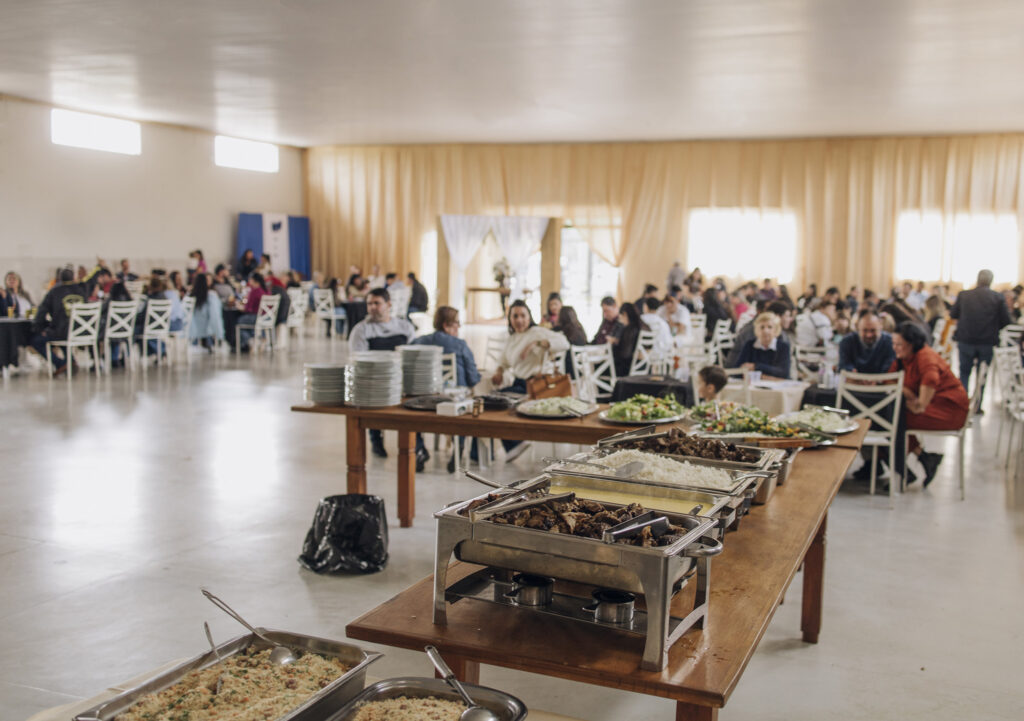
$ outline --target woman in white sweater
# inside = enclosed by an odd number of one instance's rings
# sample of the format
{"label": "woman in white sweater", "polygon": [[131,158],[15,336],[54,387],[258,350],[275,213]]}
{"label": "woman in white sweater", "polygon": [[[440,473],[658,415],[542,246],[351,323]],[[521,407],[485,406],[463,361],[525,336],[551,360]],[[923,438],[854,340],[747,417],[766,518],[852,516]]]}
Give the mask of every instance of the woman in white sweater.
{"label": "woman in white sweater", "polygon": [[[570,347],[567,338],[561,333],[544,328],[536,324],[529,309],[523,300],[516,300],[509,306],[508,317],[509,337],[499,359],[499,366],[492,379],[493,385],[503,391],[527,393],[526,381],[531,377],[544,372],[544,360],[547,355],[567,351]],[[516,459],[529,445],[519,441],[503,441],[507,461]]]}

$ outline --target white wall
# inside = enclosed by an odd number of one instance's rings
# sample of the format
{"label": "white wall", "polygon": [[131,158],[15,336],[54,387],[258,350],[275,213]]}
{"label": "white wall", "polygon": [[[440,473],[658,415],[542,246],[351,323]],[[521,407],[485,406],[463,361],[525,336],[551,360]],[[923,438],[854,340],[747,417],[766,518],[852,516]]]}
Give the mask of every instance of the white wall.
{"label": "white wall", "polygon": [[301,150],[281,148],[279,173],[272,174],[216,167],[213,161],[213,135],[204,132],[150,124],[142,124],[142,153],[138,157],[55,145],[50,142],[50,107],[0,97],[0,274],[12,269],[20,272],[37,303],[42,283],[51,278],[55,268],[68,262],[92,267],[98,255],[113,265],[122,257],[128,257],[136,271],[157,267],[184,269],[189,250],[201,247],[210,266],[233,257],[238,212],[282,212],[300,216],[303,211]]}

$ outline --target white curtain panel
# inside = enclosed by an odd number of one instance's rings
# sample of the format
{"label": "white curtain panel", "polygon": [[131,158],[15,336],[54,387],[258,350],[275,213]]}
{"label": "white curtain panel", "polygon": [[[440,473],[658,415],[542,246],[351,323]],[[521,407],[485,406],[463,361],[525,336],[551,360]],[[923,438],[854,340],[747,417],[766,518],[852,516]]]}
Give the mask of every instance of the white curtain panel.
{"label": "white curtain panel", "polygon": [[492,217],[494,235],[501,250],[516,278],[516,282],[511,296],[512,300],[522,297],[526,279],[529,258],[540,249],[541,243],[550,219],[546,217],[516,216]]}
{"label": "white curtain panel", "polygon": [[491,230],[493,218],[487,216],[469,215],[441,215],[441,222],[447,248],[456,271],[449,276],[449,301],[453,307],[461,311],[465,310],[465,272],[472,259],[479,249],[487,234]]}

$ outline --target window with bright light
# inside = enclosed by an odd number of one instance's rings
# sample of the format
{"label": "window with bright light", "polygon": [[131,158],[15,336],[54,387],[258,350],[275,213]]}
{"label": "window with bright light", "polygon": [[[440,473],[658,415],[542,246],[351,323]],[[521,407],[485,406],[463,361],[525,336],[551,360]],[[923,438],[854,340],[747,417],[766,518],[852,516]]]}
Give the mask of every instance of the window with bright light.
{"label": "window with bright light", "polygon": [[269,143],[258,142],[217,135],[215,139],[215,162],[217,166],[271,173],[279,172],[279,154],[277,146]]}
{"label": "window with bright light", "polygon": [[588,337],[597,330],[601,322],[601,312],[600,301],[604,296],[616,296],[618,280],[618,270],[595,254],[577,227],[568,224],[562,229],[561,240],[561,287],[560,292],[564,305],[573,306],[581,323],[588,332]]}
{"label": "window with bright light", "polygon": [[792,282],[796,263],[797,233],[797,219],[795,213],[779,210],[763,210],[752,208],[707,208],[690,211],[689,219],[687,265],[691,268],[700,268],[704,276],[749,279],[770,277],[781,283]]}
{"label": "window with bright light", "polygon": [[51,114],[51,141],[55,144],[138,156],[141,152],[141,126],[137,122],[106,117],[87,113],[58,109],[52,109]]}
{"label": "window with bright light", "polygon": [[978,271],[986,268],[994,272],[994,283],[1015,282],[1019,265],[1020,240],[1017,219],[1013,213],[972,213],[962,212],[947,216],[937,211],[905,211],[898,217],[896,235],[896,277],[902,280],[949,281],[970,285],[976,280]]}

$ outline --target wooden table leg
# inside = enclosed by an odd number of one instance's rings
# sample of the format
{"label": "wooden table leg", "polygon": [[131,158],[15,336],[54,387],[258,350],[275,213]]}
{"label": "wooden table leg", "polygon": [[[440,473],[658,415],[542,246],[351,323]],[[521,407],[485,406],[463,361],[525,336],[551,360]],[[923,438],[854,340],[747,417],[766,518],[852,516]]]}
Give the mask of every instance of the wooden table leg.
{"label": "wooden table leg", "polygon": [[366,434],[357,418],[349,416],[346,420],[347,489],[347,493],[358,493],[365,494],[367,490],[366,469]]}
{"label": "wooden table leg", "polygon": [[398,461],[398,514],[401,527],[412,527],[415,514],[415,469],[414,432],[398,431],[399,448]]}
{"label": "wooden table leg", "polygon": [[827,515],[823,518],[804,560],[801,629],[803,633],[803,641],[810,643],[817,643],[821,627],[823,596]]}
{"label": "wooden table leg", "polygon": [[676,708],[676,721],[717,721],[718,717],[718,709],[713,707],[701,706],[685,702],[679,701]]}
{"label": "wooden table leg", "polygon": [[[479,684],[480,680],[480,666],[479,662],[470,661],[458,656],[445,653],[443,658],[453,672],[456,678],[461,682],[473,684]],[[435,678],[444,678],[441,674],[435,670]]]}

